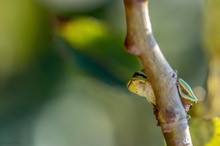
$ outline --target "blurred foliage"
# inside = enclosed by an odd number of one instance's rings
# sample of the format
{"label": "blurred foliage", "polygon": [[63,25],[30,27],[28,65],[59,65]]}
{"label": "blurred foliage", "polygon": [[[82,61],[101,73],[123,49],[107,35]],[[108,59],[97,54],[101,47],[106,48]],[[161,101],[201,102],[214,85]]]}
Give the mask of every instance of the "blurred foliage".
{"label": "blurred foliage", "polygon": [[74,48],[79,49],[85,54],[91,57],[107,70],[117,78],[123,81],[127,80],[129,76],[125,76],[129,71],[132,72],[132,69],[136,68],[139,69],[140,67],[138,64],[137,60],[134,56],[127,53],[125,51],[123,48],[123,38],[118,37],[114,31],[111,31],[109,27],[100,21],[93,18],[83,17],[73,19],[66,23],[62,23],[60,27],[60,33]]}
{"label": "blurred foliage", "polygon": [[204,20],[204,33],[203,37],[204,41],[205,49],[204,49],[208,57],[209,61],[209,72],[207,80],[207,84],[208,94],[206,102],[205,100],[206,105],[205,112],[206,112],[206,116],[211,117],[220,116],[220,108],[219,104],[220,100],[220,93],[219,89],[220,83],[220,44],[219,40],[220,36],[220,16],[219,18],[220,10],[220,1],[216,0],[205,1]]}
{"label": "blurred foliage", "polygon": [[220,119],[217,117],[211,119],[199,118],[193,119],[190,123],[190,130],[194,146],[218,146],[220,143],[220,139],[219,135],[220,131]]}
{"label": "blurred foliage", "polygon": [[220,1],[218,0],[212,0],[208,1],[205,1],[204,18],[204,33],[203,37],[205,46],[206,44],[205,50],[207,54],[209,57],[214,56],[216,55],[219,59],[220,49],[220,44],[219,40],[220,36],[220,21],[219,17],[220,11],[219,13],[220,5]]}
{"label": "blurred foliage", "polygon": [[18,1],[14,1],[8,0],[10,1],[0,1],[0,8],[1,12],[0,19],[1,23],[0,24],[0,52],[1,50],[0,57],[1,58],[0,65],[0,80],[6,80],[9,76],[25,69],[34,59],[39,53],[47,51],[44,48],[48,47],[49,37],[49,31],[50,31],[48,22],[48,18],[43,9],[31,1],[27,0]]}
{"label": "blurred foliage", "polygon": [[193,142],[194,145],[197,146],[218,146],[220,143],[220,119],[217,117],[211,119],[199,118],[193,119],[190,123],[190,129]]}
{"label": "blurred foliage", "polygon": [[[123,47],[126,28],[122,1],[94,0],[53,1],[49,0],[29,0],[13,1],[0,1],[0,100],[0,145],[6,145],[39,146],[43,145],[52,146],[68,145],[81,146],[138,146],[147,145],[154,146],[163,145],[163,140],[160,129],[156,124],[151,105],[147,103],[144,98],[140,98],[133,94],[129,93],[125,87],[126,82],[135,71],[142,68],[135,57],[127,53]],[[207,66],[202,52],[200,39],[201,35],[201,0],[196,0],[191,2],[174,0],[168,1],[155,0],[150,2],[150,13],[155,36],[164,54],[174,69],[178,70],[180,76],[193,87],[198,86],[204,89]],[[197,133],[209,134],[209,132],[196,129]],[[197,117],[196,111],[191,114]],[[196,106],[192,108],[197,110]]]}
{"label": "blurred foliage", "polygon": [[209,142],[213,134],[214,129],[212,121],[208,119],[198,118],[193,118],[191,122],[190,120],[190,131],[192,139],[193,144],[196,146],[203,146],[208,142]]}
{"label": "blurred foliage", "polygon": [[204,146],[216,146],[220,144],[220,119],[218,118],[214,118],[212,121],[214,126],[214,130],[212,138],[210,141],[211,142],[209,142]]}

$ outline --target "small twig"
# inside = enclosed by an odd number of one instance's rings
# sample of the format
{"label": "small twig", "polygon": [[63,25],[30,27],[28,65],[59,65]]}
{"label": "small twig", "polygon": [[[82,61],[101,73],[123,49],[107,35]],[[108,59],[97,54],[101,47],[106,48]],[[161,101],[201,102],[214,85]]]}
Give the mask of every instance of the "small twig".
{"label": "small twig", "polygon": [[189,131],[187,119],[187,115],[182,105],[176,86],[177,76],[173,69],[170,66],[163,55],[153,36],[152,31],[148,10],[148,0],[124,0],[124,4],[125,8],[127,24],[127,34],[125,42],[125,46],[128,52],[137,56],[141,62],[148,77],[152,85],[156,98],[156,117],[160,125],[165,138],[166,142],[168,146],[186,146],[192,145],[191,139]]}

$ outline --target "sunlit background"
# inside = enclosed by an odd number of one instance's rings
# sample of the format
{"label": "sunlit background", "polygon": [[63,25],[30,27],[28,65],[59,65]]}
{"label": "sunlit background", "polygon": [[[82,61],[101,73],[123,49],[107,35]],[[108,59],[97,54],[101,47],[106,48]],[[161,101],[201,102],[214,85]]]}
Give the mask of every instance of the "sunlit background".
{"label": "sunlit background", "polygon": [[[157,127],[152,107],[146,100],[131,93],[126,88],[126,83],[135,71],[140,70],[141,66],[137,58],[126,52],[123,46],[126,33],[126,27],[123,4],[123,0],[35,0],[10,0],[0,1],[0,146],[8,145],[13,146],[147,146],[155,146],[164,145],[160,127]],[[202,40],[203,0],[188,1],[178,0],[150,0],[150,13],[154,35],[162,51],[172,67],[178,70],[178,75],[188,82],[195,90],[204,91],[207,69],[207,63]]]}

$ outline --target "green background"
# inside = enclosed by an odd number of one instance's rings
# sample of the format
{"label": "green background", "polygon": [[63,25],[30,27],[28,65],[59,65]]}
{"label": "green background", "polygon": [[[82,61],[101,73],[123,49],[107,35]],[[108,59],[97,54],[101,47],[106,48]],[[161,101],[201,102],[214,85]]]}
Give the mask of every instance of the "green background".
{"label": "green background", "polygon": [[[126,52],[123,46],[126,33],[126,28],[123,1],[113,0],[65,0],[61,1],[43,0],[34,1],[28,0],[17,1],[0,1],[0,145],[25,146],[138,146],[153,146],[164,145],[160,127],[157,127],[152,107],[146,100],[131,93],[126,88],[126,82],[136,70],[140,70],[141,66],[136,57]],[[200,0],[188,1],[174,1],[150,0],[150,13],[154,36],[166,58],[172,67],[178,70],[178,74],[193,87],[204,86],[207,72],[207,65],[203,51],[202,34],[203,4]]]}

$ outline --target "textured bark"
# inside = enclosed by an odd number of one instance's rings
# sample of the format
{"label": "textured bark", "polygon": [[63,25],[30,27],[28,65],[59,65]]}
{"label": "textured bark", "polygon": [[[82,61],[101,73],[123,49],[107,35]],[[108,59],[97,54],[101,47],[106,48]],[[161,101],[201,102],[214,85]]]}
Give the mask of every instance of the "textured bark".
{"label": "textured bark", "polygon": [[137,56],[141,62],[143,66],[145,72],[149,78],[150,83],[151,82],[156,98],[155,115],[158,122],[161,127],[164,137],[168,146],[191,146],[192,144],[188,126],[187,115],[183,107],[178,93],[176,84],[177,80],[177,76],[173,69],[170,66],[163,55],[153,36],[152,31],[151,25],[149,17],[148,6],[148,0],[124,0],[124,5],[126,14],[127,26],[127,34],[125,42],[125,46],[128,52]]}

